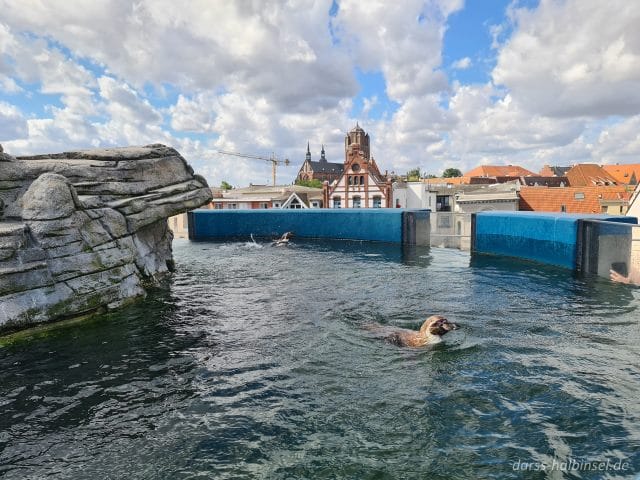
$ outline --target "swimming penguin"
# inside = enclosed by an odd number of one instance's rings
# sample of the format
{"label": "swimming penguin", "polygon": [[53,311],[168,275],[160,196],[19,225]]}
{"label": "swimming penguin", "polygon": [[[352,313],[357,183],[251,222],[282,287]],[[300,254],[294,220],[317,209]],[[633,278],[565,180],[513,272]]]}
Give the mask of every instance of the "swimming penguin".
{"label": "swimming penguin", "polygon": [[283,246],[288,245],[290,239],[293,235],[293,232],[285,232],[279,239],[274,241],[272,244],[274,246]]}
{"label": "swimming penguin", "polygon": [[427,318],[418,331],[411,330],[379,325],[371,327],[366,327],[370,330],[382,333],[386,341],[395,345],[405,347],[418,347],[441,342],[443,337],[450,331],[458,329],[459,325],[448,320],[443,316],[439,315],[435,315]]}

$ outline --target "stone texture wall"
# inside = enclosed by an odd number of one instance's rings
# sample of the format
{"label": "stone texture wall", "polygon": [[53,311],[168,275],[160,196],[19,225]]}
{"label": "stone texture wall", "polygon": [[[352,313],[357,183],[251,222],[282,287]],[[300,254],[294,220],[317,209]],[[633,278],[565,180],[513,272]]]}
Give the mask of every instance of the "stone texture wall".
{"label": "stone texture wall", "polygon": [[212,197],[205,180],[196,174],[176,150],[162,145],[94,150],[16,158],[0,151],[0,330],[13,329],[118,306],[144,294],[145,285],[152,284],[173,268],[171,244],[172,233],[167,224],[167,218],[208,203]]}

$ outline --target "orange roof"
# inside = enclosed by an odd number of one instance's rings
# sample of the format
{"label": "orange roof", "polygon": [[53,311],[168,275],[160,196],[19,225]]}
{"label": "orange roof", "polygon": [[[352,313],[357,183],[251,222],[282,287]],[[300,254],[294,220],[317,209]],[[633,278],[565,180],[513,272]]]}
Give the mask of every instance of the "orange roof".
{"label": "orange roof", "polygon": [[617,184],[617,180],[600,166],[596,164],[576,164],[565,174],[569,181],[569,185],[573,187],[580,186],[608,185],[613,185]]}
{"label": "orange roof", "polygon": [[621,184],[630,184],[634,185],[640,183],[640,164],[626,164],[624,165],[603,165],[603,169],[617,180]]}
{"label": "orange roof", "polygon": [[462,177],[449,177],[429,178],[423,179],[423,182],[435,185],[444,185],[448,184],[455,185],[465,184],[469,184],[470,178],[464,176]]}
{"label": "orange roof", "polygon": [[465,176],[470,177],[516,177],[534,175],[534,173],[522,167],[515,165],[503,165],[499,166],[485,165],[481,165],[466,173]]}
{"label": "orange roof", "polygon": [[519,209],[531,211],[561,212],[563,204],[567,213],[600,213],[602,208],[601,200],[618,200],[623,204],[629,200],[630,194],[624,186],[599,186],[577,187],[532,187],[522,186],[520,190],[520,196]]}

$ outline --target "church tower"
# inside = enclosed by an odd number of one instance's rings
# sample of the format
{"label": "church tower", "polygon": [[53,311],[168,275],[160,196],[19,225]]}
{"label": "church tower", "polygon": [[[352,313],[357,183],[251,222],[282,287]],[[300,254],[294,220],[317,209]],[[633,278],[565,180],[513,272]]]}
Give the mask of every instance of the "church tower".
{"label": "church tower", "polygon": [[356,127],[349,131],[345,138],[345,158],[349,157],[349,150],[354,151],[354,153],[361,151],[366,161],[370,160],[370,139],[368,134],[356,122]]}

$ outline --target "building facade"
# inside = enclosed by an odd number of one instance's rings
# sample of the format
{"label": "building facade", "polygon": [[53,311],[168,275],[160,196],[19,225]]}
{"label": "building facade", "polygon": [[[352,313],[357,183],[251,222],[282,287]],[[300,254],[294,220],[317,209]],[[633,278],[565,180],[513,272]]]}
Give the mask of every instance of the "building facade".
{"label": "building facade", "polygon": [[323,194],[322,189],[295,185],[270,186],[266,185],[251,185],[247,187],[214,192],[212,201],[207,208],[212,209],[269,209],[273,208],[282,209],[293,209],[322,208],[322,202]]}
{"label": "building facade", "polygon": [[342,175],[333,183],[325,181],[323,187],[323,203],[326,208],[392,208],[392,188],[390,179],[381,174],[375,160],[370,153],[370,136],[357,124],[345,137],[345,158]]}

